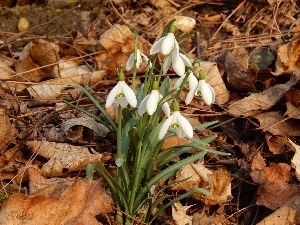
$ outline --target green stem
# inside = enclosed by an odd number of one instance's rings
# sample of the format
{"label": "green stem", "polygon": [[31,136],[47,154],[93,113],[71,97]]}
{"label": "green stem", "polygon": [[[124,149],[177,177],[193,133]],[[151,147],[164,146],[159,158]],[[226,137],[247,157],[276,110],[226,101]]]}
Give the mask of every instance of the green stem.
{"label": "green stem", "polygon": [[131,87],[134,91],[135,90],[136,80],[135,82],[136,78],[137,69],[136,65],[137,61],[137,57],[138,41],[138,33],[136,28],[135,27],[134,34],[135,32],[135,37],[134,52],[134,58],[133,69],[132,82]]}

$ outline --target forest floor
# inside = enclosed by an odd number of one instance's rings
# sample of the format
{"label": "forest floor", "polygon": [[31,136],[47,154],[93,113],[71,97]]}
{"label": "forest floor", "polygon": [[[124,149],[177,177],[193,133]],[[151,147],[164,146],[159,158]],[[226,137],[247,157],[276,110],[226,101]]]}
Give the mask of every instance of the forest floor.
{"label": "forest floor", "polygon": [[[207,81],[216,91],[216,102],[210,106],[205,105],[200,97],[196,97],[189,105],[185,105],[183,95],[180,104],[185,114],[193,124],[217,121],[214,125],[196,133],[199,138],[218,135],[210,145],[213,150],[230,153],[230,157],[208,153],[202,161],[191,164],[188,173],[193,175],[193,179],[182,184],[180,188],[169,191],[170,196],[176,196],[192,187],[205,187],[211,191],[212,197],[192,196],[162,213],[155,223],[184,225],[235,224],[247,225],[254,224],[300,224],[300,34],[300,1],[288,0],[261,0],[249,1],[219,0],[215,1],[181,0],[85,0],[13,1],[0,2],[0,208],[0,224],[115,224],[113,218],[114,206],[105,184],[100,178],[91,183],[86,180],[85,165],[101,160],[113,174],[115,170],[116,138],[105,130],[101,130],[96,122],[81,112],[65,104],[62,99],[78,106],[97,116],[102,115],[86,96],[76,89],[66,89],[67,84],[82,85],[103,105],[110,90],[117,82],[116,70],[124,66],[133,49],[135,27],[140,35],[140,50],[148,56],[151,44],[160,37],[164,28],[172,19],[176,19],[176,37],[193,34],[179,45],[191,59],[202,59],[201,65],[194,68],[195,75],[200,68],[205,71]],[[166,75],[175,82],[177,78],[171,68]],[[137,76],[137,80],[143,79],[144,63]],[[114,120],[116,115],[113,108],[107,111]],[[180,144],[182,140],[174,139],[167,144]],[[131,74],[126,72],[128,82]],[[70,210],[71,202],[74,209]]]}

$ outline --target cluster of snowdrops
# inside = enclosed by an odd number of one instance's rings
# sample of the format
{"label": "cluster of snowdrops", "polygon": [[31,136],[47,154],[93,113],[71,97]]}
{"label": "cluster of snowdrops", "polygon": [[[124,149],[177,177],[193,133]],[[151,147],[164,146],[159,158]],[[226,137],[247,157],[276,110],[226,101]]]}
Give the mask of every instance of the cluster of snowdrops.
{"label": "cluster of snowdrops", "polygon": [[[168,180],[180,168],[201,158],[208,152],[225,155],[227,154],[209,148],[209,144],[216,136],[200,139],[194,136],[194,130],[205,128],[217,122],[215,121],[192,126],[190,122],[181,114],[178,99],[184,86],[189,86],[189,92],[185,100],[186,105],[190,103],[194,96],[201,96],[206,104],[211,105],[215,100],[215,93],[213,89],[205,80],[203,70],[197,78],[192,72],[192,62],[185,54],[181,53],[179,46],[180,41],[176,41],[174,21],[171,21],[166,27],[161,38],[156,41],[150,50],[149,58],[138,49],[138,36],[136,30],[134,50],[127,62],[125,68],[132,71],[132,82],[130,86],[125,82],[125,77],[121,68],[118,72],[119,82],[109,93],[106,102],[106,108],[110,107],[114,102],[118,105],[118,124],[114,123],[97,101],[86,91],[84,91],[102,113],[105,119],[95,118],[109,128],[116,136],[117,142],[116,177],[112,176],[106,169],[101,161],[96,164],[87,165],[86,171],[88,179],[92,180],[95,171],[105,180],[114,200],[116,209],[115,218],[119,224],[133,224],[137,220],[151,224],[159,216],[161,212],[174,203],[194,193],[210,194],[207,190],[200,187],[191,190],[171,200],[169,195],[164,191],[174,184]],[[190,144],[169,147],[161,152],[161,147],[165,140],[176,135],[191,140]],[[147,65],[143,83],[135,94],[136,86],[135,82],[137,70],[143,60]],[[171,83],[169,77],[165,76],[171,65],[179,77],[174,88],[170,87]],[[154,71],[159,52],[164,56],[158,75]],[[165,182],[165,186],[159,190],[153,191],[158,183]],[[178,158],[183,154],[189,154],[190,150],[194,152],[179,161]],[[165,116],[161,118],[162,110]],[[172,102],[170,107],[168,102]]]}

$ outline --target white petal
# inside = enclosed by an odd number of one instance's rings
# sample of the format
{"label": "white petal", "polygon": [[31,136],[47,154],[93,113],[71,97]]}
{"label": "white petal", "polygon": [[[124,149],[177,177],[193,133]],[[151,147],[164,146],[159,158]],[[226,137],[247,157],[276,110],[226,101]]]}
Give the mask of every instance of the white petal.
{"label": "white petal", "polygon": [[163,102],[162,109],[163,110],[165,115],[168,117],[170,116],[170,108],[168,103],[166,101],[164,104]]}
{"label": "white petal", "polygon": [[199,85],[196,85],[192,87],[186,97],[185,102],[187,105],[191,102],[195,94],[196,90],[198,86]]}
{"label": "white petal", "polygon": [[180,58],[183,60],[185,66],[190,67],[192,67],[192,64],[189,58],[185,55],[181,53],[179,53]]}
{"label": "white petal", "polygon": [[121,89],[120,91],[120,87],[119,82],[117,84],[109,93],[106,100],[106,108],[110,107],[113,103],[118,93],[120,93]]}
{"label": "white petal", "polygon": [[189,81],[189,88],[191,89],[193,87],[198,85],[198,80],[195,75],[191,72],[189,75],[189,79],[188,77]]}
{"label": "white petal", "polygon": [[169,128],[172,123],[173,119],[173,115],[175,114],[172,115],[168,118],[166,119],[161,128],[159,134],[159,140],[161,140],[166,134]]}
{"label": "white petal", "polygon": [[118,102],[118,104],[120,104],[122,108],[126,108],[128,104],[128,102],[126,98],[124,97],[120,97],[122,98],[117,98]]}
{"label": "white petal", "polygon": [[185,66],[183,61],[180,56],[179,58],[178,56],[177,61],[173,62],[172,60],[172,66],[177,75],[182,76],[184,76],[185,72]]}
{"label": "white petal", "polygon": [[205,80],[200,80],[199,83],[199,89],[201,93],[202,98],[207,105],[211,105],[213,103],[214,99],[214,92],[211,87],[211,86],[206,83]]}
{"label": "white petal", "polygon": [[131,88],[125,83],[125,80],[124,83],[122,85],[122,92],[124,93],[125,97],[130,105],[133,107],[136,107],[137,103],[136,95],[135,94]]}
{"label": "white petal", "polygon": [[138,48],[137,50],[137,57],[136,68],[138,69],[141,63],[142,59],[141,58],[141,54]]}
{"label": "white petal", "polygon": [[126,70],[128,71],[133,67],[134,59],[134,53],[132,53],[126,63]]}
{"label": "white petal", "polygon": [[183,129],[182,128],[178,128],[176,129],[175,129],[177,136],[181,137],[179,138],[184,138],[186,135]]}
{"label": "white petal", "polygon": [[147,111],[149,115],[154,115],[152,114],[156,111],[158,102],[159,100],[159,96],[160,98],[158,90],[152,90],[149,97],[146,105]]}
{"label": "white petal", "polygon": [[187,137],[192,138],[193,136],[193,130],[192,126],[188,120],[180,114],[179,116],[178,114],[178,122],[180,126],[185,133]]}
{"label": "white petal", "polygon": [[175,89],[179,88],[183,81],[185,77],[186,76],[181,76],[176,82],[174,86],[174,90]]}
{"label": "white petal", "polygon": [[212,103],[216,102],[215,101],[215,92],[213,88],[211,87],[212,86],[207,83],[210,89],[211,89],[212,95]]}
{"label": "white petal", "polygon": [[168,71],[169,68],[171,64],[171,60],[172,60],[170,55],[168,56],[167,57],[164,62],[162,67],[163,71],[163,75],[165,75]]}
{"label": "white petal", "polygon": [[139,116],[142,116],[146,111],[146,104],[149,97],[149,95],[147,95],[141,102],[139,106],[138,111]]}
{"label": "white petal", "polygon": [[174,46],[175,42],[175,37],[173,33],[168,33],[164,39],[161,45],[161,50],[162,54],[167,55],[171,52]]}
{"label": "white petal", "polygon": [[174,47],[171,53],[172,53],[172,61],[176,61],[179,57],[179,46],[176,40],[175,38]]}
{"label": "white petal", "polygon": [[158,53],[160,50],[161,52],[161,46],[163,41],[165,37],[161,37],[163,38],[158,39],[152,46],[150,50],[150,55],[152,55]]}

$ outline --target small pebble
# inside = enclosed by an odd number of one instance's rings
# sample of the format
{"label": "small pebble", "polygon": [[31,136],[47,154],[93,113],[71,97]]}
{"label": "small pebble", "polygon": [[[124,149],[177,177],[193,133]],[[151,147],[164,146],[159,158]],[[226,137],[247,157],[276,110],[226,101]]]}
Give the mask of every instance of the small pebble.
{"label": "small pebble", "polygon": [[18,28],[19,32],[23,32],[29,29],[30,25],[28,20],[26,18],[22,17],[22,19],[21,17],[18,23]]}

